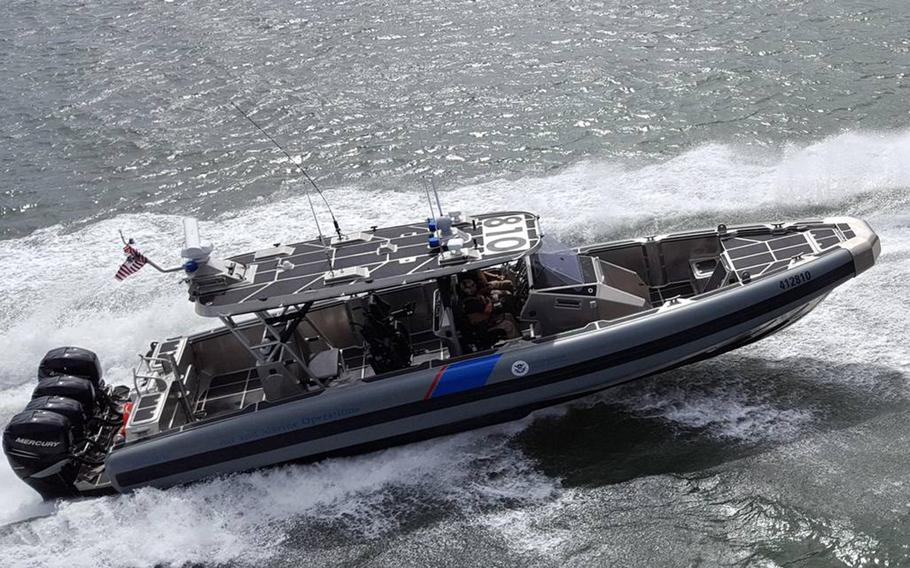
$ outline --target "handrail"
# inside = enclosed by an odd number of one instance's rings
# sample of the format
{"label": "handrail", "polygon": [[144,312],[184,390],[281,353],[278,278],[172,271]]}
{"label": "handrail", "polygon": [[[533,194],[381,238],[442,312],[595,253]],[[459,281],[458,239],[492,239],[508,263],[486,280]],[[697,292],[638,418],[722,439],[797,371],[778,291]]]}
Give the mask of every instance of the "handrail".
{"label": "handrail", "polygon": [[[188,365],[186,373],[181,374],[176,360],[172,352],[162,357],[157,357],[139,354],[140,362],[137,368],[133,370],[133,377],[134,389],[140,397],[151,392],[149,386],[153,381],[158,392],[165,393],[169,385],[174,385],[181,405],[187,417],[188,422],[193,422],[197,420],[190,406],[184,380],[190,373],[194,366]],[[151,367],[152,362],[162,363],[162,368],[160,372]],[[162,375],[172,374],[174,378],[169,383]],[[144,388],[140,389],[138,380],[143,378],[146,382]],[[147,374],[140,371],[143,363],[148,373],[156,374]],[[166,371],[165,362],[171,368]]]}
{"label": "handrail", "polygon": [[[188,422],[194,422],[196,419],[195,414],[193,413],[188,400],[188,395],[186,390],[186,386],[181,378],[179,378],[178,372],[175,367],[175,381],[171,384],[176,384],[176,388],[178,389],[178,397],[187,416]],[[187,370],[184,376],[188,378],[192,369],[192,364],[187,366]]]}

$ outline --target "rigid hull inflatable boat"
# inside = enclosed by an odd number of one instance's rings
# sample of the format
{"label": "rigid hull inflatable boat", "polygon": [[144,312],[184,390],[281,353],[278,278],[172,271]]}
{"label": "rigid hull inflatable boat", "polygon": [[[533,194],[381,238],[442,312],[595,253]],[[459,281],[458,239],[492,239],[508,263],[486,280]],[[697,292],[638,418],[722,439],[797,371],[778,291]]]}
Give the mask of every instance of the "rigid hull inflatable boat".
{"label": "rigid hull inflatable boat", "polygon": [[211,476],[293,461],[308,461],[363,452],[517,418],[529,412],[740,347],[785,328],[812,310],[831,290],[874,265],[880,250],[878,238],[866,223],[853,217],[728,227],[568,248],[542,233],[536,216],[522,211],[468,216],[454,213],[424,222],[268,248],[222,260],[211,257],[211,247],[200,242],[194,221],[186,220],[187,243],[183,253],[190,297],[200,315],[220,318],[222,325],[207,332],[159,341],[141,358],[130,388],[104,386],[96,356],[77,347],[50,351],[39,367],[40,383],[28,408],[13,419],[4,432],[3,447],[16,473],[45,497],[85,495],[150,486],[167,487]]}

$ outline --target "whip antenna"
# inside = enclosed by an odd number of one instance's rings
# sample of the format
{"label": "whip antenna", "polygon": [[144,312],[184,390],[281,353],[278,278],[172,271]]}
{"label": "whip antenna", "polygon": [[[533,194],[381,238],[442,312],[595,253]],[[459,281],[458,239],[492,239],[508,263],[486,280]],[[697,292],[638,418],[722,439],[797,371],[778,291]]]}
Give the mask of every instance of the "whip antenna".
{"label": "whip antenna", "polygon": [[430,181],[436,201],[440,216],[444,215],[440,200],[436,186],[434,178],[431,178]]}
{"label": "whip antenna", "polygon": [[425,190],[430,212],[430,218],[435,220],[437,218],[436,214],[433,209],[433,204],[432,199],[430,195],[430,189],[428,184],[425,178],[421,180]]}
{"label": "whip antenna", "polygon": [[[259,131],[269,139],[289,160],[294,166],[306,179],[311,184],[322,199],[330,214],[334,227],[339,239],[343,239],[343,233],[328,201],[323,193],[312,178],[309,175],[300,165],[275,139],[235,103],[231,100],[231,105]],[[308,190],[305,190],[309,204],[315,220],[320,237],[322,240],[322,235],[313,205]]]}

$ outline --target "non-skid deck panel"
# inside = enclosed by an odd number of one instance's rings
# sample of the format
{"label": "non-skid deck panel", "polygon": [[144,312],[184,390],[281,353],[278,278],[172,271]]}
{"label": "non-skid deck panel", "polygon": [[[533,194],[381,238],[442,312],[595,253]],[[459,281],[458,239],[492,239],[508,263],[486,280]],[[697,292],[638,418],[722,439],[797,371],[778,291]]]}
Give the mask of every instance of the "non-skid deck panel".
{"label": "non-skid deck panel", "polygon": [[815,229],[809,231],[822,251],[823,250],[831,247],[841,242],[841,239],[834,228],[825,228],[823,229]]}
{"label": "non-skid deck panel", "polygon": [[[457,225],[457,229],[469,236],[467,246],[476,247],[483,257],[452,265],[440,263],[439,251],[428,248],[429,234],[425,225],[419,223],[367,231],[370,240],[324,246],[318,239],[289,245],[290,254],[255,260],[255,253],[248,253],[227,259],[255,270],[252,282],[244,281],[221,289],[200,294],[197,301],[208,310],[224,315],[257,311],[272,298],[282,299],[283,303],[299,303],[333,297],[363,289],[376,289],[406,282],[415,282],[447,274],[495,265],[519,258],[539,245],[540,235],[536,216],[522,212],[505,212],[479,216],[472,222]],[[484,240],[484,220],[509,219],[520,236],[521,244],[510,237],[508,247],[487,250]],[[324,276],[328,271],[361,266],[370,270],[370,279],[351,283],[326,283]],[[500,225],[487,229],[488,235],[495,234]],[[504,225],[503,233],[509,233],[511,225]],[[501,237],[498,246],[508,239]]]}
{"label": "non-skid deck panel", "polygon": [[160,392],[147,394],[141,396],[136,407],[133,412],[132,423],[139,423],[150,419],[154,417],[160,400],[165,394]]}
{"label": "non-skid deck panel", "polygon": [[729,264],[740,277],[745,271],[754,277],[787,267],[792,259],[797,256],[816,253],[832,247],[843,241],[843,230],[838,227],[831,226],[813,229],[805,232],[778,234],[772,233],[729,238],[722,241],[725,255]]}
{"label": "non-skid deck panel", "polygon": [[845,223],[837,224],[837,228],[841,231],[845,238],[850,239],[856,237],[855,232],[851,229],[850,225]]}

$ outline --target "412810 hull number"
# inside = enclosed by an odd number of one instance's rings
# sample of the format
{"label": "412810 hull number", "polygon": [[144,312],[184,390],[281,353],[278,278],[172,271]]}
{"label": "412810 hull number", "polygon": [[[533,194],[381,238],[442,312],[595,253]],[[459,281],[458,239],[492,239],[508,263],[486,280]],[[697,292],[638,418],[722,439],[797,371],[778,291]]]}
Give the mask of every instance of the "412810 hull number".
{"label": "412810 hull number", "polygon": [[811,280],[811,274],[809,271],[805,271],[781,280],[779,282],[779,287],[785,290],[805,283]]}

